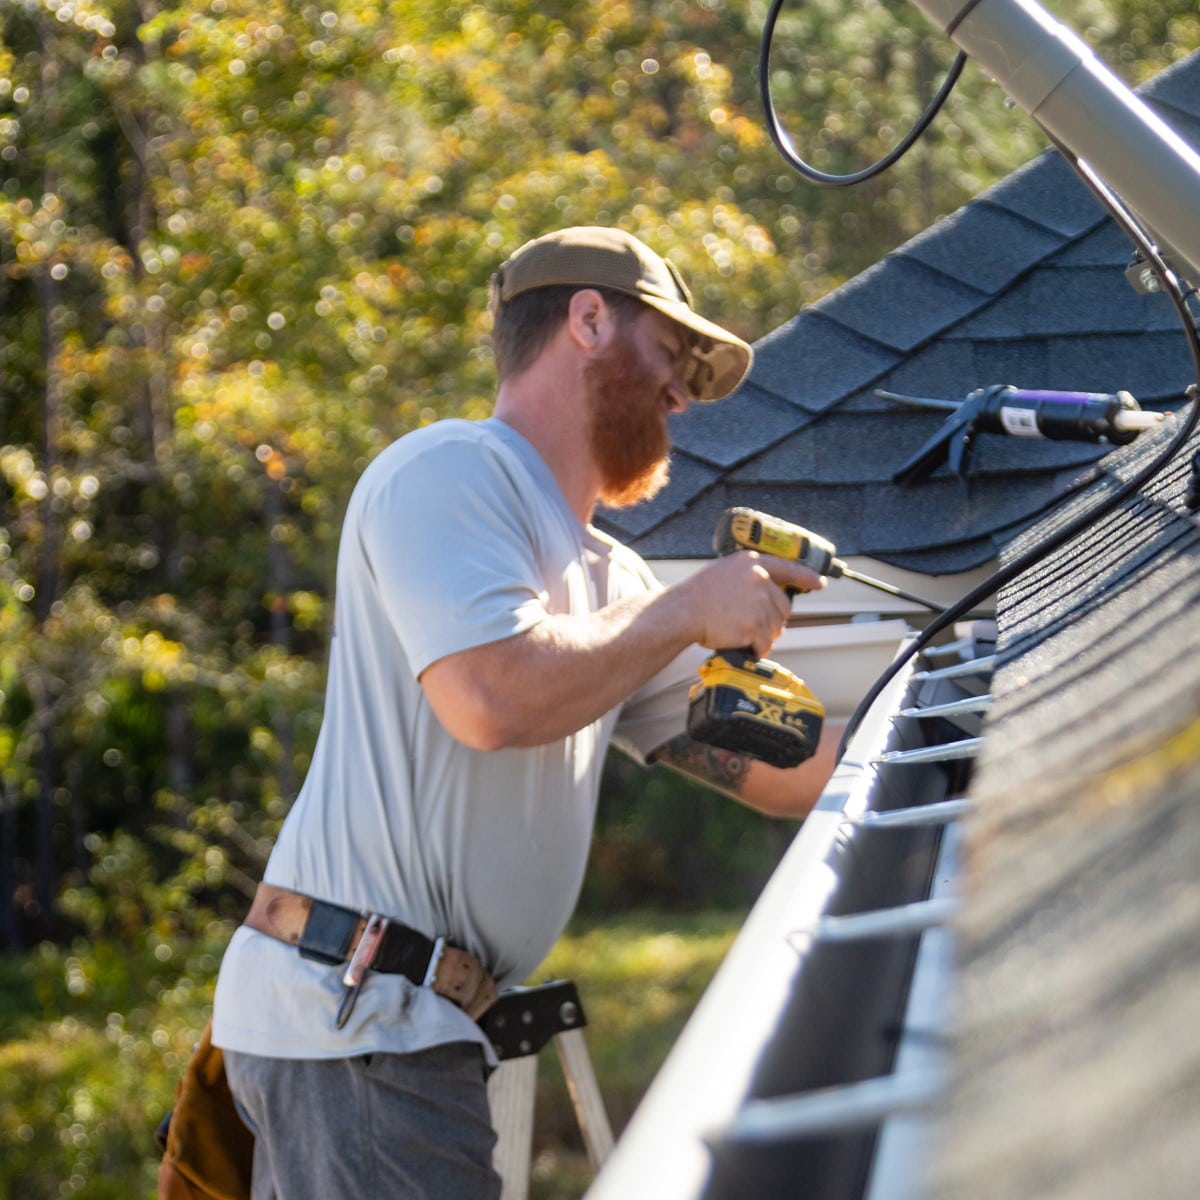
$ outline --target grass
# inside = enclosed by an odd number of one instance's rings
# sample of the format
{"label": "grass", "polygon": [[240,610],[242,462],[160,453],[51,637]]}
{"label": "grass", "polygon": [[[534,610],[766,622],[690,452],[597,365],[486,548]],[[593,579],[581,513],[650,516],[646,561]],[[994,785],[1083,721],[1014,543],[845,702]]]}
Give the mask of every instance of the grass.
{"label": "grass", "polygon": [[[152,1136],[160,1118],[171,1106],[176,1082],[209,1010],[215,971],[229,928],[216,925],[184,953],[151,933],[141,946],[89,943],[66,948],[43,946],[28,956],[0,958],[0,1200],[152,1200],[158,1159]],[[555,947],[536,979],[571,978],[577,983],[588,1020],[586,1039],[614,1132],[622,1130],[736,934],[744,914],[660,915],[641,913],[575,924]],[[578,1200],[593,1178],[556,1055],[546,1049],[539,1063],[531,1200]]]}

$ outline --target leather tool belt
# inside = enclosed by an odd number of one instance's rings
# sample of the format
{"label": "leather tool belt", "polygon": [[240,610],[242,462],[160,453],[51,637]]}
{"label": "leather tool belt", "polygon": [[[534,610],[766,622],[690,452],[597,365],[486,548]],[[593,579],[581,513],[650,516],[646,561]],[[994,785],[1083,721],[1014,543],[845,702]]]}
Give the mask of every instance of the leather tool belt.
{"label": "leather tool belt", "polygon": [[418,986],[427,986],[478,1020],[496,1000],[498,993],[494,980],[475,956],[439,937],[431,939],[413,929],[377,913],[364,913],[261,882],[244,925],[298,948],[301,956],[330,965],[346,965],[342,982],[346,990],[337,1017],[338,1028],[344,1026],[369,970],[403,975]]}

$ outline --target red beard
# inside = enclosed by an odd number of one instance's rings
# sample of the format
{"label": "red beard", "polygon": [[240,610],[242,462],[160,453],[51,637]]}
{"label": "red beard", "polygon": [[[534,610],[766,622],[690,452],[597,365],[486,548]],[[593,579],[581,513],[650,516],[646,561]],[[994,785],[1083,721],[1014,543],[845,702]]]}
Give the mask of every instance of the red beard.
{"label": "red beard", "polygon": [[660,388],[629,336],[622,335],[607,351],[584,366],[584,381],[589,394],[591,450],[602,477],[601,503],[618,509],[652,498],[668,483],[670,443]]}

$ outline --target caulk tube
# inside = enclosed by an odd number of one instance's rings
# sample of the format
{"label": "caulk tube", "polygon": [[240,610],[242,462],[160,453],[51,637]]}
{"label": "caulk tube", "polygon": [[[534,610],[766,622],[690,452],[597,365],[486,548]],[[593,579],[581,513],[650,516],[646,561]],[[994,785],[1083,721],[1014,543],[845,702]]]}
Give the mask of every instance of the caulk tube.
{"label": "caulk tube", "polygon": [[1008,386],[992,389],[975,421],[976,429],[1006,434],[1010,436],[1124,444],[1133,440],[1138,433],[1161,420],[1163,414],[1143,412],[1134,397],[1126,391],[1103,393],[1026,389]]}

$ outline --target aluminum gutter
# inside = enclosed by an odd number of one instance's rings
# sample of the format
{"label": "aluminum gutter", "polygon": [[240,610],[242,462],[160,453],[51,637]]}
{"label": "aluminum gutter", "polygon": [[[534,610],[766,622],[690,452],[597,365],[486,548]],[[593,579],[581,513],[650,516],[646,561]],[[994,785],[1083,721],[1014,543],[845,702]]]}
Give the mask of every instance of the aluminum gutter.
{"label": "aluminum gutter", "polygon": [[[943,810],[929,821],[873,829],[872,811],[932,806],[947,799],[947,770],[940,764],[879,762],[885,753],[924,745],[920,721],[894,722],[895,713],[916,703],[911,663],[895,677],[866,715],[829,784],[751,912],[736,941],[611,1156],[587,1194],[587,1200],[627,1200],[632,1196],[653,1196],[657,1200],[718,1200],[796,1194],[794,1148],[750,1147],[720,1132],[733,1130],[748,1105],[835,1084],[863,1082],[887,1070],[896,1051],[894,1031],[901,1022],[920,929],[863,945],[822,940],[819,933],[855,913],[913,904],[927,898],[943,824],[959,814]],[[807,1195],[848,1196],[847,1182],[864,1178],[876,1130],[869,1128],[859,1140],[818,1147],[809,1164],[829,1181],[829,1187],[805,1189]],[[830,1018],[816,1030],[812,1014]],[[799,1178],[814,1182],[807,1167]]]}

